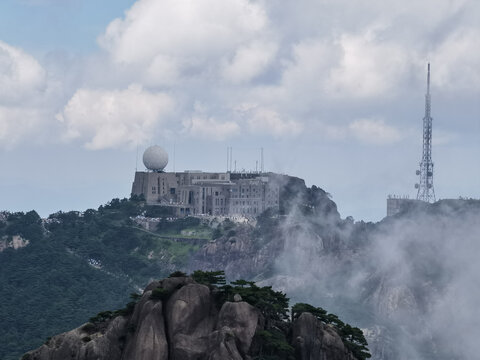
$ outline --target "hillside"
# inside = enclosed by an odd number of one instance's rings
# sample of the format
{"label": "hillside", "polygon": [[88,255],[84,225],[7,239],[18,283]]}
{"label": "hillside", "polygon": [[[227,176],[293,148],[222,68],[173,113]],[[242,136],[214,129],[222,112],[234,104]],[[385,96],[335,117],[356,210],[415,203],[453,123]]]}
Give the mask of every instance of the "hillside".
{"label": "hillside", "polygon": [[[283,187],[279,213],[266,212],[255,221],[239,222],[209,217],[173,219],[165,208],[146,206],[139,200],[114,200],[97,210],[53,214],[44,222],[33,212],[25,214],[3,214],[0,221],[0,234],[4,242],[0,253],[2,305],[1,337],[8,340],[0,355],[2,359],[14,359],[20,354],[38,346],[48,337],[84,323],[95,312],[118,308],[128,301],[128,294],[144,288],[151,280],[167,275],[177,269],[187,272],[224,269],[228,280],[243,278],[284,291],[295,302],[306,302],[323,307],[365,330],[374,360],[476,358],[476,326],[471,320],[480,317],[476,305],[480,300],[480,292],[476,286],[478,269],[476,257],[480,250],[480,202],[473,200],[444,200],[432,205],[420,204],[375,224],[341,218],[334,203],[326,192],[316,187],[307,188],[301,179],[291,178]],[[460,346],[447,340],[461,334]]]}
{"label": "hillside", "polygon": [[2,303],[0,310],[0,335],[2,342],[0,349],[0,360],[17,359],[20,354],[43,343],[47,337],[83,323],[92,314],[108,308],[119,308],[128,298],[129,294],[145,286],[151,279],[166,275],[187,261],[189,253],[195,251],[212,232],[208,229],[195,243],[175,241],[181,234],[179,229],[194,227],[198,230],[204,229],[196,220],[188,219],[164,223],[162,234],[148,231],[139,226],[130,218],[142,214],[157,217],[159,209],[151,209],[138,202],[114,200],[108,204],[96,210],[88,210],[84,213],[74,212],[53,214],[43,222],[34,211],[26,213],[3,213],[0,220],[0,296]]}

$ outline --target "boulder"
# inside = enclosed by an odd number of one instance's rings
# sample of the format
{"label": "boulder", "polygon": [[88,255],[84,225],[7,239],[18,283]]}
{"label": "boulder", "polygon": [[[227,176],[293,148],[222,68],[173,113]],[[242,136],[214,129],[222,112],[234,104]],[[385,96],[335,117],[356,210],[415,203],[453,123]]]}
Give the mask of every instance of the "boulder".
{"label": "boulder", "polygon": [[76,360],[117,360],[121,358],[124,341],[124,335],[127,322],[125,318],[121,317],[117,317],[110,322],[104,331],[91,333],[92,324],[86,324],[76,329],[56,336],[52,338],[39,348],[24,355],[23,360],[63,360],[67,359]]}
{"label": "boulder", "polygon": [[223,304],[218,317],[217,329],[227,329],[232,332],[236,340],[237,345],[242,355],[247,354],[256,331],[260,324],[260,328],[263,329],[263,317],[258,309],[257,309],[246,302],[227,302]]}
{"label": "boulder", "polygon": [[154,301],[149,299],[151,291],[146,292],[137,305],[127,328],[128,332],[127,337],[127,344],[122,359],[127,360],[133,359],[138,360],[168,360],[168,344],[165,330],[163,312],[163,304],[159,301]]}
{"label": "boulder", "polygon": [[332,326],[324,324],[310,313],[306,312],[300,315],[298,319],[294,322],[292,336],[294,349],[295,347],[296,358],[300,360],[355,360],[351,353],[347,350],[338,334]]}

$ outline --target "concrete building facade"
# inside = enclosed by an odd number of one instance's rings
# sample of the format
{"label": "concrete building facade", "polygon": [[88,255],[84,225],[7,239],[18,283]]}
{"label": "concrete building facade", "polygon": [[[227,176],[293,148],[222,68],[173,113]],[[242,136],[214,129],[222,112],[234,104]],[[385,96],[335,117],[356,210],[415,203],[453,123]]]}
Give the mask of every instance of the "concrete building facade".
{"label": "concrete building facade", "polygon": [[173,206],[178,216],[198,215],[202,214],[227,216],[232,215],[257,216],[268,208],[278,209],[280,188],[277,174],[214,172],[191,171],[179,172],[144,171],[135,173],[135,177],[132,187],[132,195],[143,195],[147,203],[151,205]]}
{"label": "concrete building facade", "polygon": [[393,216],[401,212],[406,210],[410,207],[416,204],[420,203],[420,200],[410,199],[406,196],[401,196],[389,195],[387,199],[387,216]]}

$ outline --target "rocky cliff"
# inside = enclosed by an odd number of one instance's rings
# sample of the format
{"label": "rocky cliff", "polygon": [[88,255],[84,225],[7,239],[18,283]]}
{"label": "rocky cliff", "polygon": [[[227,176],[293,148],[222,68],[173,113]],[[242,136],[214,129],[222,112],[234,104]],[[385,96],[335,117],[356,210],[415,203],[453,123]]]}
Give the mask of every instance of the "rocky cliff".
{"label": "rocky cliff", "polygon": [[[261,335],[265,328],[265,319],[260,310],[243,301],[237,294],[234,302],[227,301],[222,304],[218,303],[217,289],[197,283],[191,277],[174,277],[151,283],[135,304],[126,308],[130,310],[109,318],[97,319],[78,328],[51,338],[43,346],[24,355],[22,360],[63,360],[67,359],[84,360],[166,360],[170,359],[183,360],[197,359],[222,360],[251,359],[262,355],[263,344]],[[310,313],[303,313],[292,323],[285,322],[282,326],[288,326],[287,331],[297,359],[306,360],[356,360],[346,348],[340,337],[332,326],[324,324]]]}

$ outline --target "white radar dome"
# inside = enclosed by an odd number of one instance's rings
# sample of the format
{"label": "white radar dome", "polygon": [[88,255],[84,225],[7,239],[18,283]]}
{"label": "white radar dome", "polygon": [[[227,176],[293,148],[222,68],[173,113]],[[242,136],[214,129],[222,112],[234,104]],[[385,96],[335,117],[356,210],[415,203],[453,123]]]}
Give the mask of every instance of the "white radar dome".
{"label": "white radar dome", "polygon": [[143,162],[146,168],[150,170],[159,172],[164,170],[164,169],[168,163],[168,155],[166,151],[161,147],[157,145],[153,145],[146,149],[143,155]]}

